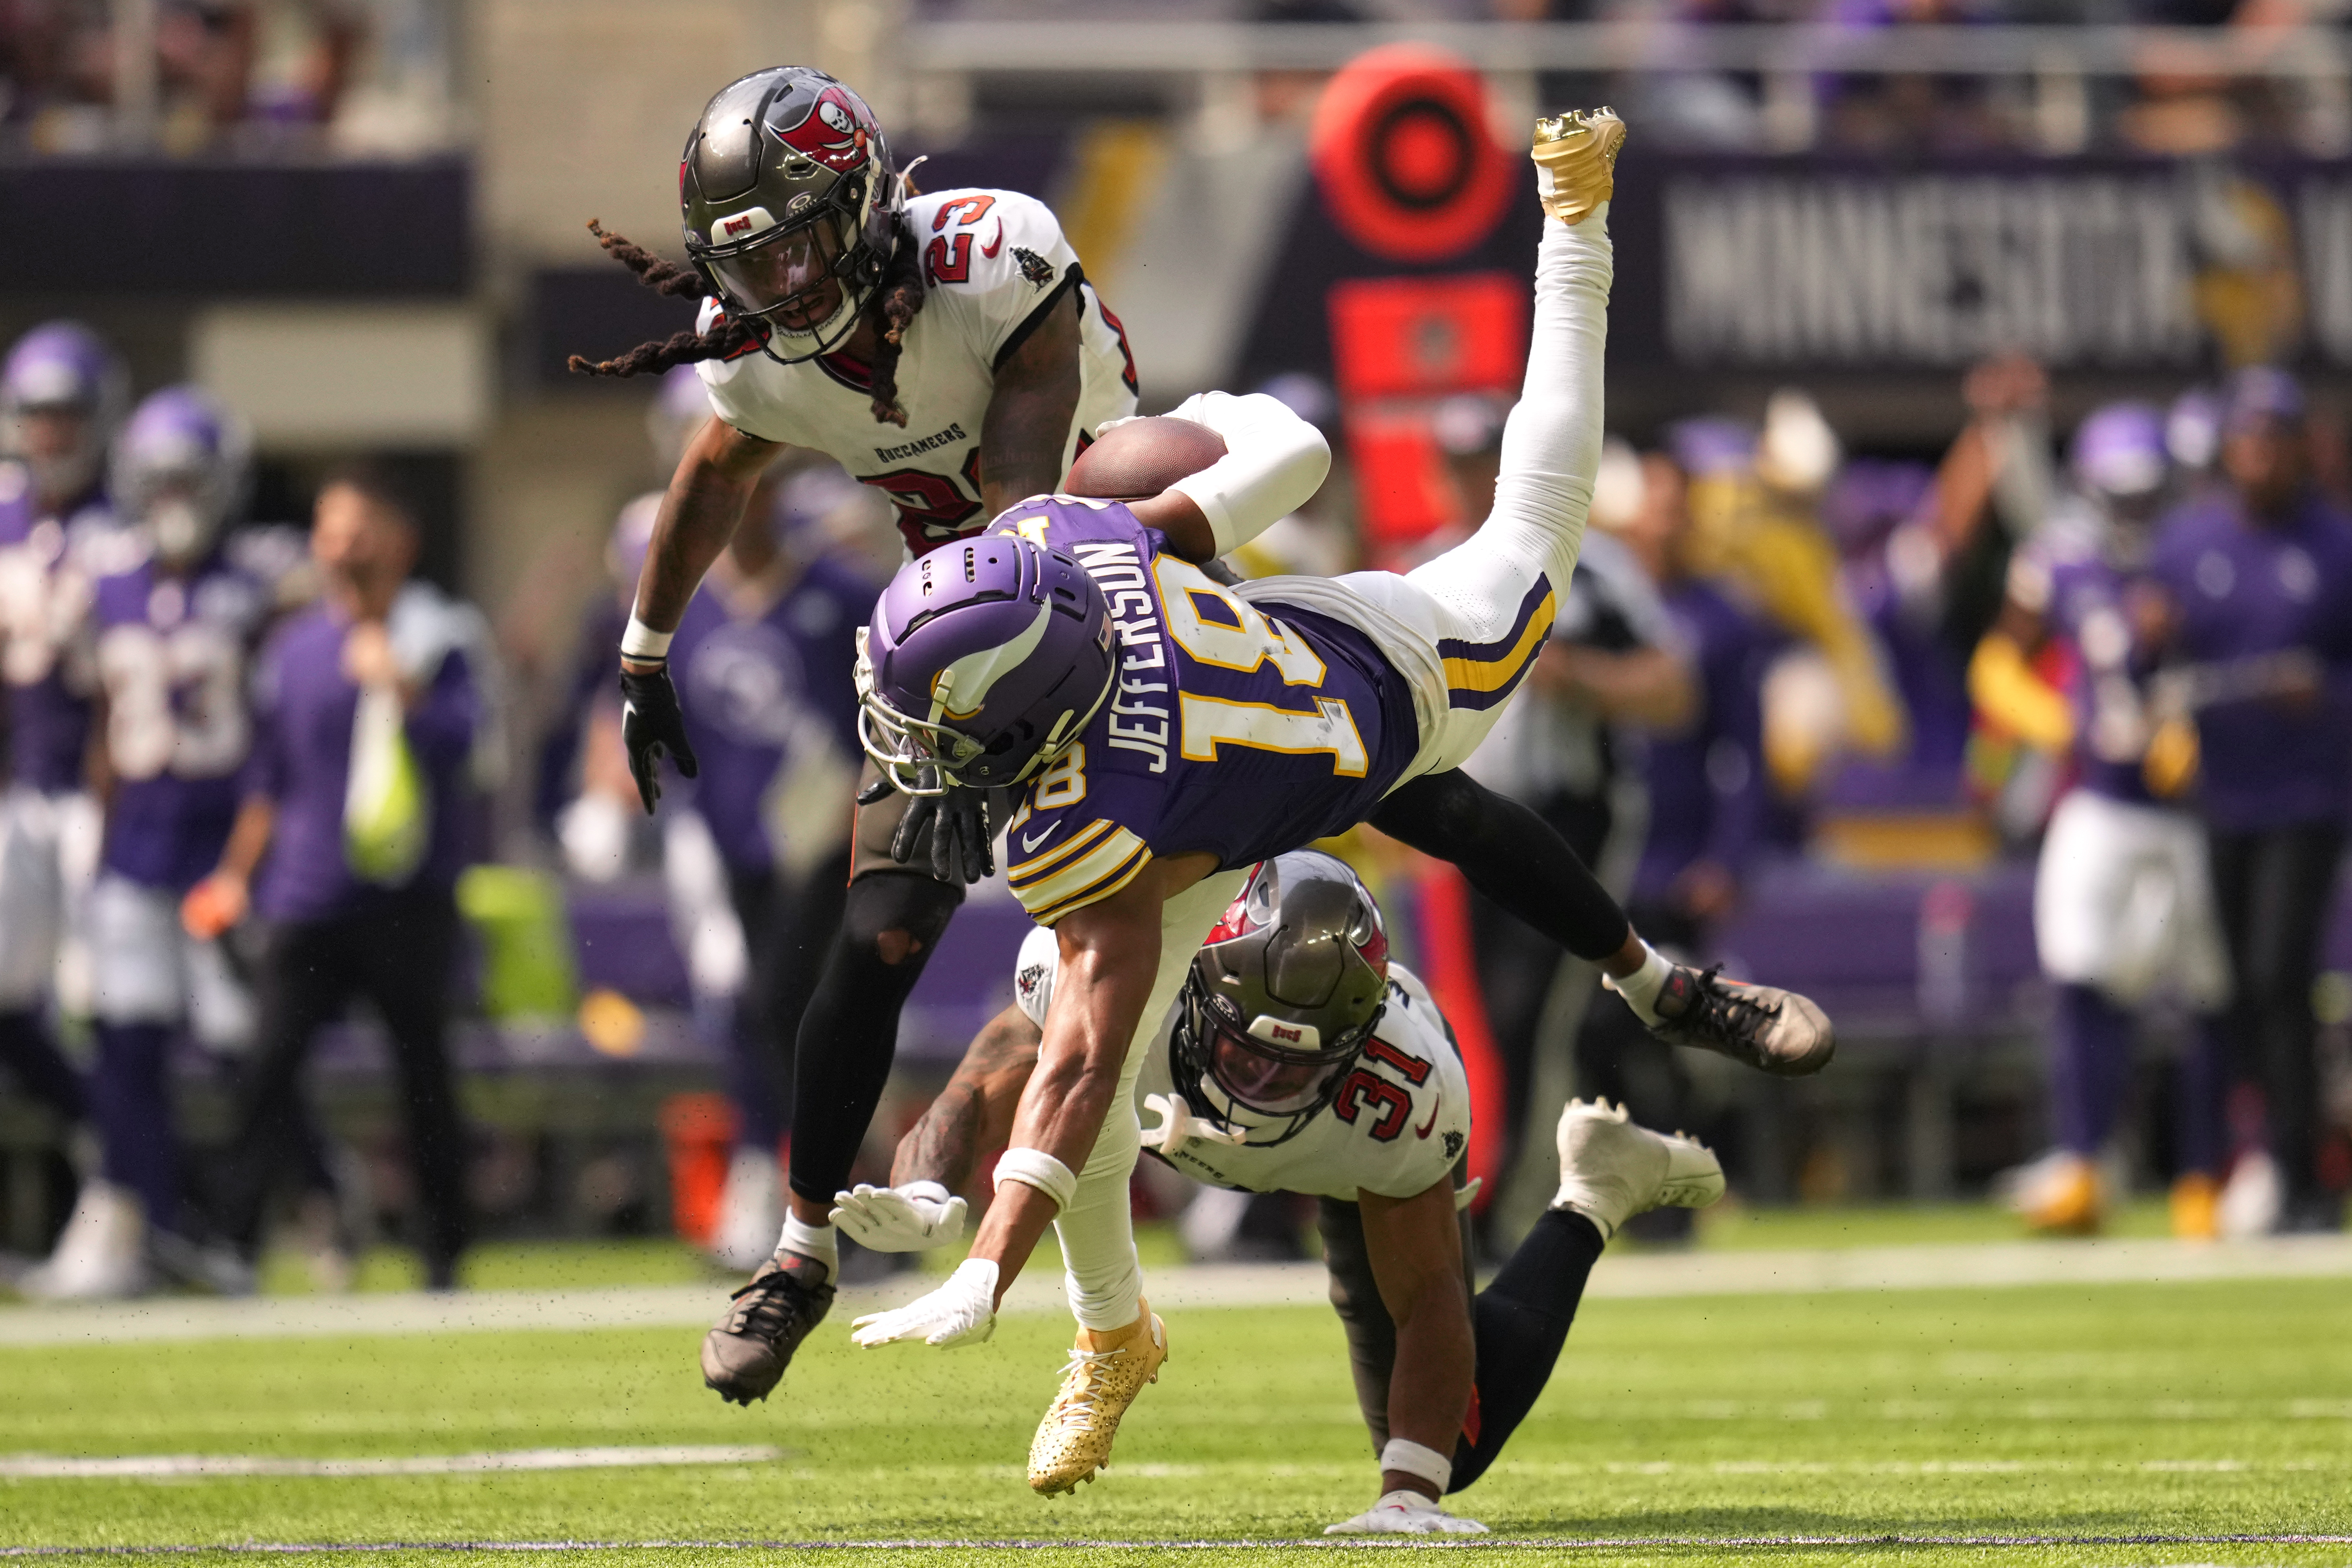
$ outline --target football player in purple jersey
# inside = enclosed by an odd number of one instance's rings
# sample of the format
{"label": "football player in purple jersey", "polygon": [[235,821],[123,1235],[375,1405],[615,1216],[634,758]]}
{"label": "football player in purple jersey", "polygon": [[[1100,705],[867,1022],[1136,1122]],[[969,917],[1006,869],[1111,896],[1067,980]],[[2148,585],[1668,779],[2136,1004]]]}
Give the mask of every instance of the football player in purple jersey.
{"label": "football player in purple jersey", "polygon": [[184,1025],[217,1044],[243,1044],[250,1009],[215,944],[194,942],[180,927],[179,900],[216,860],[237,807],[237,776],[250,752],[249,653],[276,607],[276,587],[238,564],[226,547],[225,530],[243,510],[249,477],[249,442],[237,418],[192,387],[171,387],[149,396],[131,416],[114,444],[110,488],[128,529],[87,552],[96,574],[85,640],[96,680],[96,739],[89,765],[104,813],[103,847],[87,912],[97,1054],[90,1093],[105,1159],[81,1202],[121,1211],[103,1245],[85,1252],[72,1237],[31,1289],[58,1298],[128,1295],[147,1288],[156,1271],[230,1289],[249,1283],[194,1243],[183,1202],[169,1086],[169,1049]]}
{"label": "football player in purple jersey", "polygon": [[[89,579],[80,561],[82,547],[116,527],[103,495],[103,458],[127,401],[128,377],[113,352],[89,329],[68,321],[37,327],[13,345],[0,374],[0,725],[5,725],[5,793],[0,793],[0,1068],[69,1121],[87,1113],[83,1086],[49,1036],[47,1017],[59,960],[96,837],[96,816],[82,785],[89,712],[87,673],[69,657],[89,606]],[[104,1215],[84,1215],[82,1229],[104,1228]]]}
{"label": "football player in purple jersey", "polygon": [[[1220,429],[1226,455],[1146,499],[1041,496],[1010,509],[984,535],[904,566],[877,604],[860,669],[862,742],[900,789],[936,801],[936,820],[957,837],[980,834],[982,793],[1022,789],[1005,832],[1012,889],[1061,942],[1062,985],[972,1256],[931,1296],[858,1323],[858,1342],[958,1343],[988,1334],[1000,1294],[1058,1214],[1088,1376],[1067,1382],[1045,1417],[1060,1436],[1030,1483],[1042,1492],[1066,1489],[1103,1463],[1118,1415],[1166,1352],[1163,1326],[1143,1306],[1125,1205],[1139,1133],[1129,1112],[1139,1026],[1172,1003],[1193,950],[1234,898],[1247,866],[1368,818],[1386,826],[1393,791],[1453,773],[1475,747],[1539,651],[1575,562],[1601,445],[1602,349],[1612,254],[1603,219],[1622,122],[1609,113],[1542,122],[1533,149],[1546,212],[1526,390],[1507,427],[1495,510],[1474,537],[1411,574],[1265,579],[1230,591],[1201,569],[1305,500],[1323,477],[1324,449],[1270,399],[1208,395],[1189,406]],[[1586,872],[1536,889],[1612,923],[1592,952],[1630,1005],[1667,1036],[1786,1074],[1819,1070],[1834,1047],[1826,1019],[1804,998],[1678,970],[1643,944]],[[712,1336],[772,1343],[779,1355],[744,1361],[766,1381],[830,1302],[823,1274],[781,1255]],[[1414,820],[1446,827],[1444,803],[1423,803]]]}
{"label": "football player in purple jersey", "polygon": [[[2214,1026],[2230,990],[2200,824],[2172,795],[2180,782],[2163,768],[2165,717],[2154,703],[2155,651],[2134,633],[2135,601],[2155,591],[2145,578],[2156,521],[2173,493],[2162,414],[2147,405],[2119,403],[2095,410],[2075,431],[2070,455],[2072,492],[2011,559],[2000,617],[1970,659],[1971,700],[2003,729],[2072,766],[2073,783],[2053,811],[2037,862],[2033,926],[2042,970],[2056,984],[2050,1069],[2054,1149],[2017,1173],[2011,1200],[2033,1229],[2074,1234],[2098,1230],[2111,1198],[2098,1167],[2130,1087],[2135,1014],[2163,992],[2189,1005],[2200,1019],[2200,1036],[2179,1061],[2173,1217],[2176,1233],[2193,1239],[2213,1236],[2221,1148],[2221,1054]],[[2053,638],[2071,651],[2074,676],[2061,689],[2036,674],[2035,658]]]}

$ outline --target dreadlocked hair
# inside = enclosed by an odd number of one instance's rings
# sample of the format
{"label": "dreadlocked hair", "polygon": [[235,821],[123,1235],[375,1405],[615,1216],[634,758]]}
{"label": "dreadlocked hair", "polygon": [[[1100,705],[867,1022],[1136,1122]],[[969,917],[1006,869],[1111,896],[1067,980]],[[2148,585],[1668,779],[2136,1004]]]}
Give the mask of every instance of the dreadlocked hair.
{"label": "dreadlocked hair", "polygon": [[[919,249],[903,219],[898,220],[892,254],[879,284],[865,309],[879,331],[870,381],[871,411],[877,422],[906,426],[908,417],[898,400],[897,369],[903,349],[902,335],[927,301]],[[624,377],[665,372],[677,365],[733,357],[761,342],[755,331],[730,316],[723,316],[708,332],[682,331],[663,340],[650,340],[613,359],[595,363],[574,353],[567,361],[570,372],[595,376]],[[605,252],[629,268],[642,284],[666,296],[699,300],[714,297],[701,272],[664,258],[604,228],[593,218],[586,226]]]}

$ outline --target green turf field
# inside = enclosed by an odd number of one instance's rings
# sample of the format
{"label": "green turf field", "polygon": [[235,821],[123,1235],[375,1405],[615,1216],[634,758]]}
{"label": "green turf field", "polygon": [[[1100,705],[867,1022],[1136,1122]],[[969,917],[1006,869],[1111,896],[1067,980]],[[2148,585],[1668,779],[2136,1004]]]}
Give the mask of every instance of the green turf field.
{"label": "green turf field", "polygon": [[[970,1351],[854,1351],[835,1321],[805,1350],[777,1400],[746,1414],[699,1388],[693,1331],[522,1332],[103,1345],[0,1351],[0,1453],[100,1457],[170,1454],[334,1460],[613,1446],[775,1445],[779,1456],[717,1465],[505,1473],[0,1479],[0,1545],[101,1546],[289,1542],[1239,1540],[1306,1537],[1369,1502],[1374,1481],[1333,1318],[1313,1309],[1228,1309],[1176,1315],[1168,1372],[1129,1417],[1116,1469],[1070,1500],[1033,1499],[1019,1468],[1067,1339],[1065,1324],[1047,1317],[1006,1319],[992,1344]],[[2342,1281],[2276,1282],[1589,1302],[1546,1397],[1496,1470],[1454,1505],[1502,1534],[1654,1542],[1572,1552],[1608,1563],[1770,1562],[2352,1563],[2352,1545],[2166,1543],[2018,1547],[1705,1545],[1722,1537],[2352,1535],[2352,1307]],[[1108,1547],[1031,1552],[1036,1565],[1160,1561],[1167,1551]],[[744,1554],[682,1547],[609,1555],[608,1561],[742,1562]],[[1260,1552],[1185,1552],[1186,1563],[1268,1558]],[[903,1551],[824,1557],[942,1562],[942,1553]],[[1323,1563],[1371,1556],[1316,1549],[1285,1553]]]}

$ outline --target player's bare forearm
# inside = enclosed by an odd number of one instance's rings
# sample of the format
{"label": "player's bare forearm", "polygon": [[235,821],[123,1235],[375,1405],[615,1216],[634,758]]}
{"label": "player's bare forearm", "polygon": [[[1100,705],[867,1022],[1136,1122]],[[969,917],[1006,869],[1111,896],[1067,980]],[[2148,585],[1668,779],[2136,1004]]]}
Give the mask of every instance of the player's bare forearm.
{"label": "player's bare forearm", "polygon": [[689,441],[660,506],[634,605],[636,616],[656,631],[674,631],[702,577],[729,543],[761,473],[783,449],[782,445],[749,435],[714,417]]}
{"label": "player's bare forearm", "polygon": [[248,882],[267,850],[274,832],[276,809],[274,801],[265,795],[249,795],[242,802],[216,868],[219,872],[243,883]]}
{"label": "player's bare forearm", "polygon": [[[1443,1179],[1409,1199],[1360,1194],[1359,1205],[1369,1257],[1383,1304],[1396,1327],[1395,1359],[1390,1387],[1388,1415],[1391,1435],[1451,1457],[1467,1412],[1475,1373],[1475,1342],[1451,1179]],[[1433,1496],[1426,1479],[1391,1470],[1382,1475],[1383,1492],[1407,1488]]]}
{"label": "player's bare forearm", "polygon": [[1041,321],[995,374],[993,390],[982,428],[982,488],[983,503],[992,518],[1025,498],[1056,490],[1063,476],[1063,457],[1081,392],[1079,296],[1075,289]]}
{"label": "player's bare forearm", "polygon": [[946,1087],[898,1143],[890,1174],[894,1187],[918,1181],[934,1181],[952,1193],[964,1190],[980,1152],[1008,1141],[1018,1102],[1038,1058],[1041,1033],[1015,1005],[1008,1005],[977,1035]]}

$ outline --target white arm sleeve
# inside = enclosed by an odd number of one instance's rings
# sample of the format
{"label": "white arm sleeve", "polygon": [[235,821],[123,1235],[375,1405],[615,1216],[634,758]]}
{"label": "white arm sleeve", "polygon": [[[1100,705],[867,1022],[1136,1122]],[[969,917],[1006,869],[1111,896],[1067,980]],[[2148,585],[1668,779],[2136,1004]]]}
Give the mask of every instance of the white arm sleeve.
{"label": "white arm sleeve", "polygon": [[1603,444],[1603,384],[1608,300],[1613,274],[1612,248],[1607,229],[1608,204],[1574,226],[1547,217],[1538,251],[1533,321],[1523,394],[1508,417],[1503,437],[1494,507],[1488,525],[1521,526],[1549,536],[1555,584],[1565,584],[1580,547]]}
{"label": "white arm sleeve", "polygon": [[1320,432],[1276,398],[1263,393],[1239,395],[1212,391],[1192,395],[1171,414],[1205,426],[1224,438],[1228,454],[1212,466],[1169,487],[1192,498],[1210,522],[1219,555],[1245,544],[1312,497],[1328,472],[1331,453]]}

